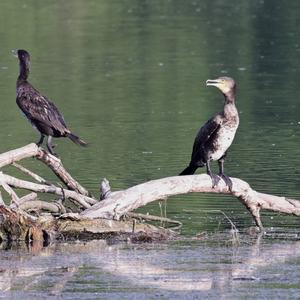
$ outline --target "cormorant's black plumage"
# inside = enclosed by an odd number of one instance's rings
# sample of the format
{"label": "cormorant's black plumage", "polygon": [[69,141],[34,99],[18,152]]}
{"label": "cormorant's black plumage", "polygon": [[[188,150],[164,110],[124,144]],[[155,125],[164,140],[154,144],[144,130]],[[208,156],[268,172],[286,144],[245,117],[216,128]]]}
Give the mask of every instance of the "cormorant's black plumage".
{"label": "cormorant's black plumage", "polygon": [[54,154],[51,142],[52,137],[68,137],[75,143],[83,146],[87,145],[85,141],[82,140],[71,132],[68,128],[63,117],[55,105],[32,86],[27,80],[30,69],[30,56],[28,52],[24,50],[18,50],[17,55],[19,59],[20,71],[17,81],[16,92],[17,95],[16,100],[17,104],[27,118],[36,129],[40,132],[41,136],[37,144],[39,146],[43,143],[44,137],[47,136],[47,147],[50,153]]}
{"label": "cormorant's black plumage", "polygon": [[195,139],[190,164],[178,175],[189,175],[194,174],[198,167],[202,167],[206,165],[207,169],[207,173],[212,177],[214,187],[218,183],[219,177],[211,172],[210,165],[210,161],[218,160],[220,173],[219,174],[229,187],[231,190],[232,186],[231,180],[224,174],[224,161],[227,149],[229,148],[233,140],[239,124],[239,119],[238,112],[235,106],[235,95],[236,85],[233,79],[228,77],[221,77],[215,80],[207,80],[206,84],[209,85],[215,86],[221,90],[225,98],[225,102],[223,110],[205,123],[199,131]]}

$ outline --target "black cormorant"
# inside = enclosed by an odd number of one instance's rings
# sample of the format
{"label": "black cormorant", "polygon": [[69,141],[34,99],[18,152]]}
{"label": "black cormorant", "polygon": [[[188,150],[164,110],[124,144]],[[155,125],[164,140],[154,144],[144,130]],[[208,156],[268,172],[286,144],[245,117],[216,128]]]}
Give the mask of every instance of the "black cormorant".
{"label": "black cormorant", "polygon": [[20,72],[17,80],[16,89],[16,102],[19,107],[33,126],[40,132],[41,136],[37,144],[39,147],[43,142],[46,135],[47,137],[47,147],[50,153],[54,155],[53,149],[54,147],[51,142],[52,137],[68,137],[75,143],[83,146],[87,145],[85,141],[82,140],[71,132],[68,128],[63,117],[56,106],[32,86],[27,80],[30,69],[30,56],[28,52],[24,50],[15,50],[14,53],[19,59]]}
{"label": "black cormorant", "polygon": [[235,99],[236,85],[234,79],[227,77],[221,77],[214,80],[206,80],[206,86],[215,86],[222,92],[225,98],[225,102],[223,110],[207,121],[199,131],[195,139],[190,163],[188,167],[182,171],[179,175],[193,175],[198,167],[202,167],[206,165],[207,173],[212,179],[213,183],[213,187],[215,187],[219,181],[219,177],[211,172],[210,161],[218,161],[219,167],[219,175],[224,181],[231,191],[232,187],[232,183],[228,176],[224,175],[224,161],[227,150],[232,143],[239,124],[239,117],[237,109],[235,105]]}

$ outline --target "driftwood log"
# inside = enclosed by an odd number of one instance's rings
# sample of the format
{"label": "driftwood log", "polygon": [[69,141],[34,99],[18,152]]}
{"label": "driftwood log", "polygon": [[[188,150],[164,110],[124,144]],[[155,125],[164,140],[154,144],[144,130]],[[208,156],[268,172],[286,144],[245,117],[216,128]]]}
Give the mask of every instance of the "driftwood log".
{"label": "driftwood log", "polygon": [[[153,201],[164,199],[174,195],[190,193],[215,193],[231,195],[237,197],[239,201],[243,203],[252,216],[257,227],[262,231],[263,227],[260,216],[260,210],[266,210],[300,216],[300,202],[294,199],[266,194],[255,191],[243,180],[236,178],[231,178],[233,185],[231,192],[222,180],[214,189],[209,176],[205,174],[186,176],[176,176],[154,180],[137,185],[121,191],[111,192],[109,183],[105,178],[102,182],[99,198],[95,197],[69,174],[59,159],[32,143],[23,147],[4,153],[0,155],[0,184],[3,194],[0,193],[0,239],[5,240],[29,240],[67,238],[98,238],[113,234],[133,234],[142,233],[162,238],[172,236],[175,232],[147,224],[139,220],[158,221],[179,225],[179,222],[164,218],[133,213],[132,211]],[[16,162],[26,158],[35,158],[51,169],[65,187],[50,182]],[[35,181],[24,180],[14,177],[3,172],[4,166],[13,166]],[[44,201],[39,198],[42,193],[55,195],[59,199]],[[16,189],[27,190],[31,192],[23,197],[18,196]],[[2,197],[4,193],[8,194],[10,201],[3,201]]]}

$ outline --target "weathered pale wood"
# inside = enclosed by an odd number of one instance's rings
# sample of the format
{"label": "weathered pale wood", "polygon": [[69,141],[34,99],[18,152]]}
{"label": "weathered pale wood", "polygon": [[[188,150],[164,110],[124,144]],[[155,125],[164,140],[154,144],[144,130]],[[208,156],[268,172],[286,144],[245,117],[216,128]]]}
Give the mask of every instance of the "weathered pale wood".
{"label": "weathered pale wood", "polygon": [[0,192],[0,205],[5,205],[4,200],[3,201],[1,190]]}
{"label": "weathered pale wood", "polygon": [[29,202],[37,199],[37,194],[33,192],[31,193],[30,193],[20,198],[19,199],[18,203],[17,204],[15,203],[10,204],[10,206],[9,207],[13,209],[18,208],[20,208],[20,205],[26,202]]}
{"label": "weathered pale wood", "polygon": [[19,200],[20,204],[21,204],[28,201],[32,201],[37,199],[37,194],[33,192],[30,193],[20,198],[20,202]]}
{"label": "weathered pale wood", "polygon": [[[78,183],[66,170],[62,164],[60,159],[50,154],[41,148],[39,148],[39,150],[36,155],[36,158],[41,161],[48,166],[63,183],[70,189],[75,191],[80,194],[87,196],[91,195],[90,194],[87,190]],[[93,204],[94,201],[93,201],[89,204]]]}
{"label": "weathered pale wood", "polygon": [[164,178],[143,183],[112,195],[82,212],[81,215],[85,217],[94,218],[118,219],[123,215],[130,211],[134,210],[151,202],[171,196],[180,194],[195,193],[220,193],[235,196],[245,205],[252,215],[257,225],[262,228],[259,212],[262,209],[285,213],[300,216],[300,202],[296,200],[283,197],[275,196],[257,192],[250,187],[248,183],[237,178],[231,178],[234,185],[231,192],[222,180],[216,187],[212,189],[212,182],[210,177],[204,173],[200,175],[179,176]]}
{"label": "weathered pale wood", "polygon": [[17,207],[19,204],[19,202],[20,200],[18,196],[12,188],[4,181],[1,181],[0,179],[0,184],[6,192],[10,195],[11,199],[11,204],[15,204]]}
{"label": "weathered pale wood", "polygon": [[[45,179],[41,178],[37,175],[15,163],[18,160],[28,157],[35,157],[47,165],[61,180],[70,190],[65,189],[52,185],[40,184],[18,179],[0,172],[0,183],[3,187],[11,196],[15,203],[11,207],[15,207],[24,201],[20,200],[15,192],[12,188],[20,188],[43,193],[50,193],[64,197],[86,209],[79,214],[75,214],[77,219],[72,221],[79,221],[87,219],[112,219],[119,220],[122,215],[130,215],[130,212],[153,201],[164,199],[170,196],[189,193],[217,193],[231,195],[237,197],[245,206],[248,209],[255,221],[257,226],[262,229],[262,223],[260,217],[260,209],[290,214],[300,216],[300,202],[296,200],[257,192],[250,187],[248,183],[237,178],[231,178],[233,185],[231,192],[221,179],[215,188],[212,188],[211,178],[207,174],[186,176],[178,176],[159,179],[140,184],[122,191],[110,192],[109,182],[105,179],[101,184],[101,202],[93,198],[88,196],[88,191],[79,184],[65,169],[59,159],[33,144],[30,144],[24,147],[1,154],[0,155],[0,168],[9,164],[13,164],[27,174],[33,177],[40,182],[45,182]],[[23,208],[34,207],[47,208],[51,211],[58,213],[57,207],[45,205],[40,202],[25,203]]]}
{"label": "weathered pale wood", "polygon": [[[7,165],[12,164],[22,159],[31,157],[35,157],[42,162],[47,165],[64,184],[70,189],[75,191],[80,194],[87,196],[91,194],[75,180],[66,170],[63,166],[60,159],[50,154],[41,148],[39,148],[36,144],[32,143],[23,147],[16,149],[0,154],[0,168],[1,168]],[[90,204],[96,203],[95,201],[91,201]]]}
{"label": "weathered pale wood", "polygon": [[37,200],[33,200],[33,201],[24,202],[21,204],[20,204],[18,208],[24,210],[24,211],[33,210],[38,210],[38,211],[42,210],[46,210],[53,213],[65,213],[65,209],[63,208],[62,210],[62,206],[57,203],[53,203],[42,201]]}
{"label": "weathered pale wood", "polygon": [[7,165],[11,164],[16,161],[22,160],[22,159],[35,156],[38,152],[38,148],[39,149],[37,145],[33,143],[32,143],[23,147],[16,149],[0,154],[0,168],[1,168]]}
{"label": "weathered pale wood", "polygon": [[28,181],[18,179],[6,174],[0,173],[0,182],[3,182],[15,188],[20,188],[30,190],[35,192],[55,194],[61,196],[63,196],[80,205],[85,208],[89,208],[90,206],[91,205],[87,202],[96,202],[95,200],[86,196],[79,194],[74,191],[72,191],[56,187],[57,186],[51,186],[33,183]]}
{"label": "weathered pale wood", "polygon": [[37,174],[36,174],[23,166],[15,162],[11,164],[25,174],[30,176],[35,180],[40,183],[50,185],[50,183],[46,180]]}

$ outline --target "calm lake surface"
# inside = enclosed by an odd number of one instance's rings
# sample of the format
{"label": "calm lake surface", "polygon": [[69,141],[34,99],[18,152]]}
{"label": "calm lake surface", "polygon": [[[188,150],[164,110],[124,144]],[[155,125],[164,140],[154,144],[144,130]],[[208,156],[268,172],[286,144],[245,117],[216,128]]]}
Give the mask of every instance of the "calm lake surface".
{"label": "calm lake surface", "polygon": [[[18,71],[18,62],[11,54],[11,49],[20,48],[28,50],[32,57],[31,83],[58,105],[71,129],[90,144],[88,148],[80,148],[65,139],[56,140],[58,152],[65,165],[80,182],[97,195],[100,181],[103,177],[109,178],[113,190],[123,189],[145,181],[179,174],[189,161],[193,141],[199,127],[210,117],[222,108],[222,95],[214,88],[205,88],[206,79],[227,75],[233,77],[238,85],[237,104],[240,114],[241,123],[225,164],[225,170],[228,175],[244,179],[256,190],[300,199],[299,177],[300,91],[300,1],[239,1],[119,0],[17,1],[0,1],[0,86],[1,92],[0,153],[38,140],[39,135],[22,116],[15,103],[15,83]],[[40,299],[43,295],[65,299],[96,299],[115,298],[142,299],[253,298],[298,298],[300,290],[299,246],[298,237],[299,219],[267,213],[263,214],[263,222],[270,232],[270,236],[258,239],[241,233],[239,246],[231,242],[230,224],[220,211],[224,212],[242,232],[253,224],[250,216],[236,199],[218,195],[184,195],[167,200],[167,216],[182,221],[182,241],[152,245],[108,245],[101,241],[84,244],[61,244],[38,250],[22,248],[0,251],[0,281],[1,297],[12,299]],[[49,178],[50,174],[33,160],[28,160],[25,165]],[[160,215],[159,203],[153,203],[140,211]],[[194,235],[204,231],[208,233],[202,240],[194,240]],[[285,237],[279,233],[288,232]]]}

